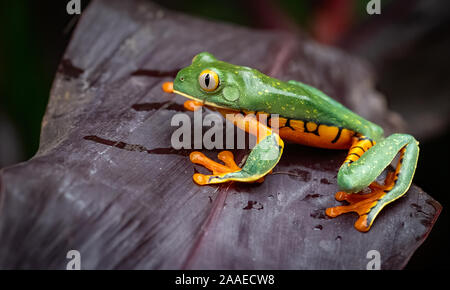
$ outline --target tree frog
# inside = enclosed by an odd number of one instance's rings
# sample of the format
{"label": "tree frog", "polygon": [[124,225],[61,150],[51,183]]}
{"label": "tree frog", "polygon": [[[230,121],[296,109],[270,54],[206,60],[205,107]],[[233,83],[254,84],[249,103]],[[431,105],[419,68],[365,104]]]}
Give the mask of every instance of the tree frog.
{"label": "tree frog", "polygon": [[[211,53],[203,52],[194,57],[191,65],[179,71],[174,81],[162,84],[164,91],[181,95],[189,99],[184,106],[193,110],[199,106],[206,106],[220,112],[236,126],[248,132],[257,132],[257,143],[252,150],[242,168],[237,165],[231,152],[223,151],[217,156],[224,164],[213,161],[200,152],[192,152],[189,159],[194,163],[199,164],[212,171],[212,175],[194,174],[193,179],[199,185],[215,184],[233,181],[238,182],[259,182],[274,168],[281,158],[284,146],[283,140],[310,146],[331,149],[346,149],[349,153],[338,171],[337,182],[340,190],[334,197],[339,201],[348,201],[348,205],[327,208],[325,213],[332,218],[347,212],[356,212],[359,216],[354,227],[361,232],[367,232],[371,227],[377,215],[387,205],[405,194],[410,187],[417,163],[419,151],[418,143],[413,136],[405,134],[394,134],[385,138],[381,127],[356,114],[318,89],[298,81],[282,81],[265,75],[257,70],[247,67],[235,65],[217,60]],[[399,153],[400,154],[395,171],[388,173],[382,185],[375,180]],[[269,116],[265,124],[259,120],[262,115]],[[277,116],[277,122],[269,118],[273,115]],[[362,192],[367,188],[371,189],[369,193]],[[271,123],[278,123],[275,129]],[[251,114],[254,118],[245,118]]]}

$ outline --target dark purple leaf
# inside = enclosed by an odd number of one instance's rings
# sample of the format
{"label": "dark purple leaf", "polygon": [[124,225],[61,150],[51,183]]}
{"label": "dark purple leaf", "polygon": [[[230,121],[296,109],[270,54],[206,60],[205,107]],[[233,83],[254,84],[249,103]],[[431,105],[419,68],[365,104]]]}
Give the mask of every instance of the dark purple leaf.
{"label": "dark purple leaf", "polygon": [[[188,65],[197,52],[208,51],[225,61],[253,67],[283,80],[295,79],[317,86],[365,117],[384,126],[388,134],[397,130],[394,115],[384,106],[384,99],[374,90],[371,73],[361,61],[334,49],[318,45],[302,35],[295,36],[276,32],[260,31],[197,19],[167,11],[145,1],[95,1],[84,11],[54,81],[49,103],[42,125],[41,145],[38,154],[30,161],[2,170],[0,174],[2,206],[0,214],[0,268],[66,268],[66,252],[72,249],[80,251],[83,269],[198,269],[366,269],[368,250],[379,250],[383,269],[401,269],[429,233],[441,209],[439,204],[414,185],[405,197],[387,207],[380,215],[370,232],[363,234],[354,229],[355,215],[346,215],[330,220],[324,214],[324,208],[339,204],[335,199],[337,170],[346,155],[344,151],[323,150],[288,144],[280,163],[262,184],[229,184],[201,187],[192,182],[192,173],[204,170],[192,164],[188,157],[190,150],[171,149],[170,137],[175,128],[170,126],[170,117],[182,110],[183,98],[163,93],[161,83],[170,80],[178,69]],[[248,151],[242,150],[235,152],[240,160]],[[216,151],[204,153],[215,157]]]}

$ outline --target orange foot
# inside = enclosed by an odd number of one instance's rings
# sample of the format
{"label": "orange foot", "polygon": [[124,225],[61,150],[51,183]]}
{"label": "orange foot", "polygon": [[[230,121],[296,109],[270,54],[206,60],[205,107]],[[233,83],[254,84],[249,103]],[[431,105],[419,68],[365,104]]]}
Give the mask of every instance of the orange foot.
{"label": "orange foot", "polygon": [[[214,161],[204,155],[203,153],[195,151],[190,154],[190,159],[192,163],[198,164],[203,166],[211,171],[213,175],[206,175],[198,173],[193,174],[193,178],[194,182],[200,185],[204,185],[209,184],[209,179],[214,176],[221,175],[241,170],[234,160],[233,154],[229,151],[223,151],[218,154],[218,159],[224,162],[225,165]],[[255,182],[264,182],[264,176],[258,180]],[[223,181],[226,182],[226,177]]]}
{"label": "orange foot", "polygon": [[381,185],[375,181],[368,187],[371,189],[371,193],[347,193],[342,191],[335,194],[336,201],[347,201],[350,205],[343,206],[339,206],[326,209],[326,214],[330,217],[335,217],[348,212],[356,212],[359,216],[358,220],[356,221],[354,225],[356,229],[362,232],[367,232],[370,228],[373,220],[369,221],[367,218],[370,211],[387,192],[392,189],[395,184],[395,172],[389,172],[385,180],[385,185]]}
{"label": "orange foot", "polygon": [[190,154],[190,158],[191,162],[201,165],[213,172],[213,175],[206,175],[198,173],[193,175],[193,179],[197,184],[202,185],[208,184],[208,181],[211,176],[239,171],[241,168],[235,163],[233,154],[229,151],[223,151],[218,154],[218,159],[224,162],[226,164],[224,165],[216,162],[205,156],[203,153],[195,151]]}

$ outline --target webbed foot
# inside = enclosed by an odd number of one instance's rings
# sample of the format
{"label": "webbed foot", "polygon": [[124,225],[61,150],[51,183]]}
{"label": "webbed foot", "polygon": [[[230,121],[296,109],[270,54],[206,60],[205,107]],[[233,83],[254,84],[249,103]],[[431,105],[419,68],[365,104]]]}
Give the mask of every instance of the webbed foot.
{"label": "webbed foot", "polygon": [[214,161],[203,154],[203,153],[195,151],[190,154],[190,159],[192,163],[198,164],[203,166],[209,170],[212,171],[213,175],[207,175],[196,173],[193,175],[193,179],[197,184],[201,185],[205,185],[210,183],[211,179],[215,178],[219,175],[235,172],[242,169],[235,163],[233,154],[229,151],[223,151],[218,154],[218,159],[224,162],[225,165]]}
{"label": "webbed foot", "polygon": [[370,229],[371,223],[367,220],[368,214],[387,193],[393,188],[395,184],[396,172],[388,172],[384,185],[382,185],[376,182],[372,182],[369,186],[371,193],[349,193],[342,191],[336,193],[335,196],[336,200],[341,201],[347,201],[350,205],[327,208],[325,213],[330,217],[336,217],[344,213],[353,212],[357,213],[360,216],[354,225],[356,229],[362,232],[366,232]]}
{"label": "webbed foot", "polygon": [[[411,135],[403,134],[393,134],[373,145],[371,140],[363,136],[358,137],[359,142],[353,145],[346,160],[339,170],[337,179],[339,187],[346,192],[339,192],[335,195],[337,200],[345,200],[349,202],[349,205],[330,208],[326,209],[326,214],[331,217],[335,217],[344,213],[351,212],[359,213],[359,217],[355,224],[355,228],[362,232],[368,231],[379,213],[386,205],[394,201],[404,195],[410,187],[417,163],[419,151],[418,143]],[[371,190],[367,195],[360,192],[355,194],[349,193],[359,191],[366,187],[369,181],[374,181],[393,160],[398,153],[400,154],[395,171],[388,174],[383,185],[373,182],[368,186]],[[370,170],[367,170],[368,164],[371,164]]]}
{"label": "webbed foot", "polygon": [[[194,182],[200,185],[204,185],[218,183],[222,183],[227,182],[232,180],[228,178],[228,174],[238,172],[242,170],[235,162],[233,153],[229,151],[223,151],[218,154],[217,158],[226,164],[218,163],[204,155],[204,154],[200,152],[195,151],[190,154],[190,159],[192,163],[198,164],[203,166],[209,170],[212,171],[212,175],[208,175],[197,173],[194,174],[193,177]],[[250,182],[256,182],[260,183],[264,181],[264,176],[254,181],[247,181]]]}

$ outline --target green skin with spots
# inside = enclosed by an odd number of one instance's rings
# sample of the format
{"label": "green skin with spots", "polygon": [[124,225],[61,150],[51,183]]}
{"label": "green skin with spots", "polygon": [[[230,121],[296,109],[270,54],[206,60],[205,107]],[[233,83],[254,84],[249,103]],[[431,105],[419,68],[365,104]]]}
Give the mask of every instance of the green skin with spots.
{"label": "green skin with spots", "polygon": [[[403,164],[395,187],[378,202],[368,215],[368,223],[372,223],[379,211],[386,205],[404,194],[410,186],[415,170],[418,157],[418,143],[412,136],[404,134],[394,134],[385,139],[381,127],[366,120],[315,88],[297,81],[291,81],[285,82],[265,75],[255,69],[231,64],[217,60],[211,53],[204,52],[195,56],[191,65],[179,71],[174,82],[174,91],[213,107],[219,107],[238,111],[242,110],[264,112],[270,114],[277,114],[286,118],[306,121],[343,128],[359,133],[378,143],[349,166],[343,165],[340,169],[338,175],[338,184],[341,190],[351,193],[357,192],[371,184],[392,161],[401,149],[406,146]],[[271,161],[259,161],[258,157],[261,150],[268,150],[257,144],[253,149],[246,163],[241,171],[226,174],[212,179],[210,183],[219,183],[232,180],[245,182],[254,181],[267,174],[279,161],[283,148],[272,142],[260,142],[273,144],[272,150],[277,150],[278,156]],[[214,71],[219,76],[219,85],[214,91],[210,92],[203,90],[199,83],[199,74],[206,69]]]}
{"label": "green skin with spots", "polygon": [[[327,96],[322,92],[308,85],[295,81],[284,82],[265,75],[255,69],[231,64],[216,60],[210,53],[201,53],[195,57],[191,65],[179,71],[174,82],[174,89],[203,101],[210,102],[222,107],[238,110],[262,111],[271,114],[278,114],[284,117],[299,120],[312,121],[317,123],[345,128],[360,133],[377,141],[383,136],[383,129],[352,112],[341,104]],[[212,92],[206,92],[199,86],[198,77],[204,69],[210,69],[218,74],[220,83],[217,89]]]}

